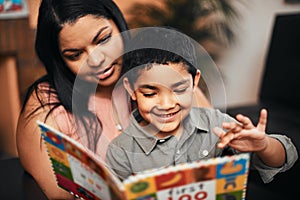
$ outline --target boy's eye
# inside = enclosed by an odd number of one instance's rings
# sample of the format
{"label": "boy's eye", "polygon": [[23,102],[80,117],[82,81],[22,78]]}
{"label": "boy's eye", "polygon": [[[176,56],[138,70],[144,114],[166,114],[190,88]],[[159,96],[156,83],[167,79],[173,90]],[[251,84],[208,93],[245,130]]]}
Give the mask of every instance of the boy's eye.
{"label": "boy's eye", "polygon": [[186,88],[177,88],[179,89],[175,89],[174,92],[177,93],[183,93],[188,89]]}
{"label": "boy's eye", "polygon": [[154,93],[143,93],[143,96],[146,97],[151,97],[155,95],[157,93],[152,92]]}

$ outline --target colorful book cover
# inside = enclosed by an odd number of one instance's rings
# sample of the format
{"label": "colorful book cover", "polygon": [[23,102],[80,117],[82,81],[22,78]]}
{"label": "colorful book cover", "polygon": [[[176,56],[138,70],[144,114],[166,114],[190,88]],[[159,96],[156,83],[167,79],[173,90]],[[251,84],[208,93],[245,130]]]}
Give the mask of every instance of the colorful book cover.
{"label": "colorful book cover", "polygon": [[92,200],[223,200],[228,199],[241,200],[245,199],[247,180],[249,169],[250,155],[247,153],[231,156],[220,157],[172,166],[161,169],[152,169],[136,175],[132,175],[122,182],[117,177],[111,169],[106,165],[104,161],[79,143],[47,125],[41,122],[38,122],[52,165],[57,180],[57,184],[77,197]]}

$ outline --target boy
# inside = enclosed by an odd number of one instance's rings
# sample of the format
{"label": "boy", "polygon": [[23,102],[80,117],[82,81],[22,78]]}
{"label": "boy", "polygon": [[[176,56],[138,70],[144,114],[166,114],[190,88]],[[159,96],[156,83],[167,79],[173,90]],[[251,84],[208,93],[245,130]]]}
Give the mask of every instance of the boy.
{"label": "boy", "polygon": [[[285,171],[293,165],[298,157],[296,149],[288,137],[281,135],[267,135],[265,131],[267,119],[267,112],[264,108],[261,112],[258,124],[254,126],[249,118],[239,114],[235,119],[214,109],[193,107],[193,94],[200,78],[200,71],[193,66],[195,56],[188,39],[175,31],[171,31],[167,29],[147,30],[136,35],[132,42],[134,50],[124,55],[124,64],[133,69],[123,79],[124,86],[137,107],[132,113],[129,127],[109,144],[106,160],[109,166],[123,179],[129,176],[149,169],[156,168],[220,156],[229,151],[233,153],[244,152],[253,152],[252,161],[252,166],[258,170],[264,182],[270,182],[277,173]],[[150,44],[161,42],[170,45],[173,52],[160,48],[152,48]],[[140,43],[146,43],[146,48],[140,48]],[[181,53],[179,49],[184,49]]]}

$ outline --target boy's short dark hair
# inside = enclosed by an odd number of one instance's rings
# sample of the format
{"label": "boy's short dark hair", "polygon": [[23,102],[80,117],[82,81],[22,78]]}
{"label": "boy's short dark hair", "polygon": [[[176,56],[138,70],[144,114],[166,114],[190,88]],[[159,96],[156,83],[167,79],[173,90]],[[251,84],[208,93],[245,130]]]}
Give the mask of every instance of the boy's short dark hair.
{"label": "boy's short dark hair", "polygon": [[154,27],[140,30],[135,34],[127,47],[123,56],[123,70],[129,72],[126,74],[131,84],[135,82],[138,75],[138,71],[152,66],[152,64],[184,63],[187,68],[187,70],[191,75],[194,80],[197,70],[195,66],[194,66],[196,62],[195,49],[192,43],[189,38],[185,35],[177,31],[171,29],[163,28],[152,28]]}

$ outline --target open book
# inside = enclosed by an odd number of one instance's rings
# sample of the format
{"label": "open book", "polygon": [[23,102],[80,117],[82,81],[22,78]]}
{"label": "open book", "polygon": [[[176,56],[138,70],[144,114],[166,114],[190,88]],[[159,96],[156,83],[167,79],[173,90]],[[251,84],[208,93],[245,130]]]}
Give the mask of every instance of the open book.
{"label": "open book", "polygon": [[57,184],[77,197],[85,199],[118,200],[213,200],[232,199],[236,200],[245,199],[250,156],[248,153],[231,156],[219,157],[190,163],[186,163],[174,166],[169,166],[162,169],[152,169],[136,175],[132,175],[122,182],[107,165],[102,159],[79,143],[56,130],[41,122],[38,122],[52,165],[57,180]]}

